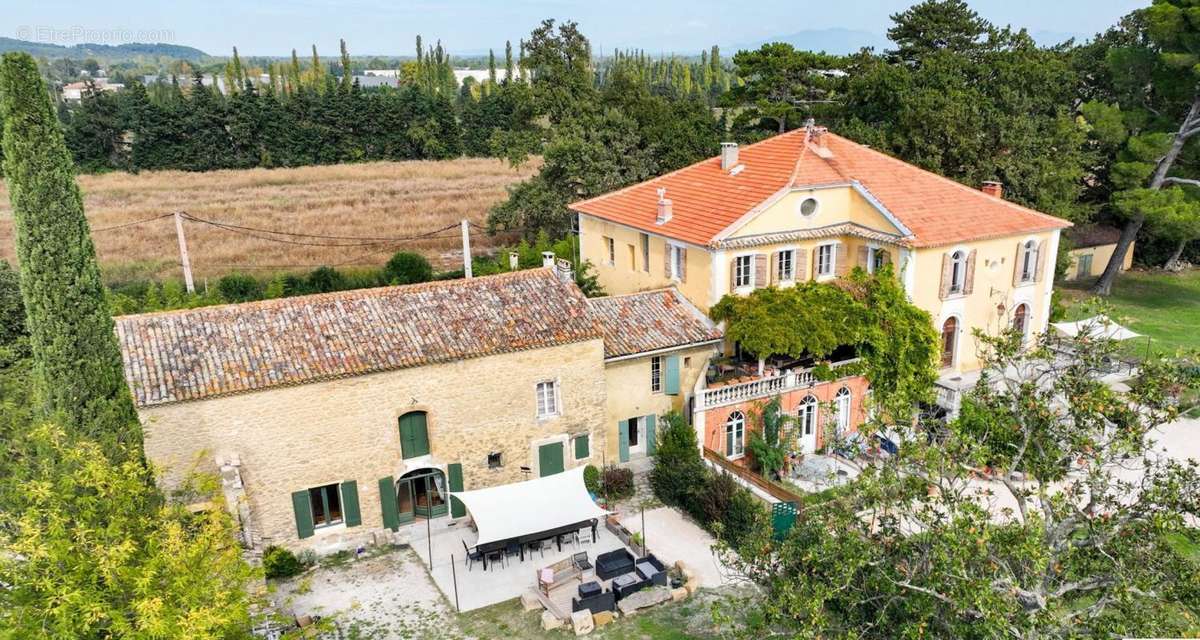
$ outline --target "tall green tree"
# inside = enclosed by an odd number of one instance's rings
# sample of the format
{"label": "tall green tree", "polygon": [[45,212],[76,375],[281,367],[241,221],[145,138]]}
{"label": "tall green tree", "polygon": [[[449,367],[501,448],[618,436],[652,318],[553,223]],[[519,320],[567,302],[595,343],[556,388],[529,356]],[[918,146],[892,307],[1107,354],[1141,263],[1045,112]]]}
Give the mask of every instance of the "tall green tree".
{"label": "tall green tree", "polygon": [[926,0],[903,11],[889,16],[895,25],[887,31],[888,38],[899,46],[890,53],[906,64],[918,64],[926,58],[940,51],[952,51],[956,53],[970,55],[983,47],[983,41],[992,29],[991,25],[970,8],[964,0]]}
{"label": "tall green tree", "polygon": [[811,115],[819,115],[824,111],[819,107],[836,101],[840,79],[826,73],[837,69],[841,65],[834,56],[797,50],[789,43],[767,43],[755,51],[739,51],[733,59],[740,75],[746,79],[746,84],[732,88],[724,98],[728,104],[744,107],[745,111],[738,116],[744,121],[768,120],[773,122],[776,132],[783,133],[791,126],[798,126],[803,119]]}
{"label": "tall green tree", "polygon": [[26,312],[39,406],[44,414],[64,416],[69,424],[112,450],[142,458],[142,433],[124,375],[113,324],[105,303],[103,286],[79,190],[49,94],[32,57],[22,53],[6,53],[0,61],[0,116],[3,120],[4,172],[12,206],[22,295]]}
{"label": "tall green tree", "polygon": [[[1103,73],[1097,74],[1102,98],[1111,97],[1124,114],[1123,123],[1130,133],[1122,148],[1124,163],[1114,165],[1114,182],[1116,189],[1136,189],[1124,197],[1122,207],[1127,213],[1117,245],[1109,262],[1093,288],[1094,293],[1109,295],[1131,245],[1147,221],[1147,210],[1155,207],[1156,196],[1151,193],[1172,184],[1200,185],[1196,176],[1174,174],[1187,143],[1200,132],[1200,19],[1193,0],[1155,0],[1151,7],[1135,11],[1121,25],[1128,34],[1116,34],[1105,42]],[[1138,193],[1147,200],[1144,207],[1137,206]]]}
{"label": "tall green tree", "polygon": [[564,122],[594,103],[595,95],[589,43],[576,24],[569,21],[556,26],[554,19],[546,19],[531,33],[529,41],[524,43],[522,66],[532,74],[532,83],[539,108],[555,124]]}

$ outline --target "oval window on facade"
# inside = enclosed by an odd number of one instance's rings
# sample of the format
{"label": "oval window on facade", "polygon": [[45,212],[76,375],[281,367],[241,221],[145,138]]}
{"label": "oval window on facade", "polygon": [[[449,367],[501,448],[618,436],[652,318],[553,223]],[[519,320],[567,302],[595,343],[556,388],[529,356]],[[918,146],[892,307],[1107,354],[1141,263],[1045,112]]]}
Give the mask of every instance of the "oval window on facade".
{"label": "oval window on facade", "polygon": [[799,205],[800,214],[806,217],[813,215],[816,211],[818,207],[818,202],[815,198],[807,197]]}

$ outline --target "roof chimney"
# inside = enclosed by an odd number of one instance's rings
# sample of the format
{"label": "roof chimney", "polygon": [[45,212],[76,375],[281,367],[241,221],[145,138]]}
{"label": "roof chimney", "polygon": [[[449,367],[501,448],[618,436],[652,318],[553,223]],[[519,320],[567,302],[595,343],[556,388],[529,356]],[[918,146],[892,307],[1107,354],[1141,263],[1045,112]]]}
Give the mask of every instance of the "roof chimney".
{"label": "roof chimney", "polygon": [[542,257],[542,264],[544,268],[555,268],[555,256],[554,252],[550,251],[545,251],[541,253]]}
{"label": "roof chimney", "polygon": [[660,188],[656,190],[658,195],[656,224],[661,225],[669,221],[672,216],[672,200],[665,198],[666,188]]}
{"label": "roof chimney", "polygon": [[722,142],[720,154],[721,169],[727,171],[738,164],[738,144],[735,142]]}
{"label": "roof chimney", "polygon": [[1003,186],[1001,182],[995,181],[984,181],[981,187],[981,191],[996,198],[1003,198]]}

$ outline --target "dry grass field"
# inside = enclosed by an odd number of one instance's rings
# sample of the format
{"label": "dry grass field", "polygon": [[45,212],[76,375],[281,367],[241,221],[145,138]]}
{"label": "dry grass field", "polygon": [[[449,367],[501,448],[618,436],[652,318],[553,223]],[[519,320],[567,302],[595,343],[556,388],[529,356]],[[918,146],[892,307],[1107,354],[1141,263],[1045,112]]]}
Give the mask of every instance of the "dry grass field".
{"label": "dry grass field", "polygon": [[[194,273],[199,278],[224,275],[233,271],[256,273],[309,270],[321,265],[362,267],[382,265],[397,249],[419,251],[439,267],[452,267],[461,261],[461,241],[456,229],[418,240],[393,240],[431,232],[466,219],[483,225],[490,206],[506,197],[505,187],[536,172],[536,164],[515,171],[499,159],[459,159],[448,161],[392,162],[280,169],[231,170],[202,173],[173,172],[119,173],[78,177],[102,267],[110,282],[139,277],[170,278],[180,276],[174,221],[169,217],[109,231],[103,229],[181,210],[200,218],[234,225],[315,235],[384,238],[379,245],[357,240],[336,240],[255,233],[240,233],[186,220],[184,224]],[[8,195],[0,182],[0,259],[14,259],[12,216]],[[514,238],[489,238],[476,230],[472,235],[472,250],[477,254]]]}

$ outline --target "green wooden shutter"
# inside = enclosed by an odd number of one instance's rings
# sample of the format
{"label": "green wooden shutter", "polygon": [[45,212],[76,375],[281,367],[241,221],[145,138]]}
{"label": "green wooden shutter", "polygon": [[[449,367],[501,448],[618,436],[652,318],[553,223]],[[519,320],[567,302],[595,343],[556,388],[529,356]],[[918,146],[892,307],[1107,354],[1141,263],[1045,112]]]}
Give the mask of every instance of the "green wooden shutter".
{"label": "green wooden shutter", "polygon": [[411,412],[400,417],[399,423],[402,452],[402,457],[406,459],[429,454],[430,448],[427,430],[427,421],[425,412]]}
{"label": "green wooden shutter", "polygon": [[393,478],[390,476],[379,479],[378,484],[380,490],[381,510],[384,527],[396,531],[399,526],[399,517],[396,492]]}
{"label": "green wooden shutter", "polygon": [[[450,492],[459,492],[463,491],[463,480],[462,465],[459,463],[452,463],[447,465],[448,475],[448,484]],[[465,505],[457,498],[451,495],[450,499],[451,513],[452,518],[458,518],[466,515]]]}
{"label": "green wooden shutter", "polygon": [[574,456],[576,460],[587,458],[590,456],[590,449],[589,434],[584,434],[574,438]]}
{"label": "green wooden shutter", "polygon": [[543,477],[559,473],[564,470],[563,449],[563,443],[559,442],[549,443],[539,446],[539,477]]}
{"label": "green wooden shutter", "polygon": [[628,462],[630,457],[629,450],[629,420],[621,420],[618,425],[619,439],[619,462]]}
{"label": "green wooden shutter", "polygon": [[361,525],[361,516],[356,481],[352,480],[341,482],[341,487],[343,514],[345,525],[349,527],[357,526]]}
{"label": "green wooden shutter", "polygon": [[665,357],[665,374],[664,393],[671,395],[678,395],[680,392],[680,360],[678,355]]}
{"label": "green wooden shutter", "polygon": [[655,431],[656,415],[649,415],[644,418],[646,422],[646,449],[647,455],[654,455],[656,451],[656,433]]}
{"label": "green wooden shutter", "polygon": [[297,491],[292,493],[292,499],[297,529],[298,537],[302,539],[312,536],[314,532],[314,528],[308,490]]}

